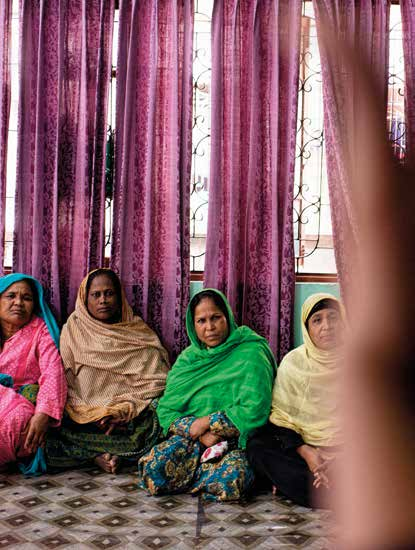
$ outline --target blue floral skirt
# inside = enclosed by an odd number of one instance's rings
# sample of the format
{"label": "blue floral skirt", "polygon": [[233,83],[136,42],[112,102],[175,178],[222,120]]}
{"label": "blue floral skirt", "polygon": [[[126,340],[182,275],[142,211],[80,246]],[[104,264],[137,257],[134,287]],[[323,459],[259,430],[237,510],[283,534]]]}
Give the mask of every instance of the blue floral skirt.
{"label": "blue floral skirt", "polygon": [[216,461],[200,463],[200,458],[205,448],[199,441],[195,441],[187,436],[174,434],[164,441],[154,446],[148,453],[141,457],[138,463],[139,485],[154,495],[188,492],[194,494],[201,494],[203,499],[214,501],[237,501],[243,499],[253,482],[254,474],[248,463],[244,450],[236,448],[236,441],[228,441],[230,450]]}

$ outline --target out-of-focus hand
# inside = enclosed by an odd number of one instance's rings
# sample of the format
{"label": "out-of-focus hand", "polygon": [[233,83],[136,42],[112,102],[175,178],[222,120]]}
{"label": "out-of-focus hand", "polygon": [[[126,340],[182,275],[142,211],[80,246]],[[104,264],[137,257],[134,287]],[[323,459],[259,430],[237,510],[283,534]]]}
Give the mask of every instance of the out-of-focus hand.
{"label": "out-of-focus hand", "polygon": [[[335,37],[328,35],[324,38],[329,41],[330,56],[339,56],[352,77],[349,88],[355,92],[354,113],[342,113],[351,127],[343,137],[346,150],[354,152],[349,169],[352,201],[359,239],[357,250],[351,251],[348,260],[352,282],[351,289],[346,289],[350,335],[343,368],[344,446],[336,485],[339,489],[336,495],[340,518],[344,529],[343,546],[352,549],[409,547],[415,544],[415,523],[412,518],[415,507],[415,402],[414,398],[415,340],[412,333],[415,314],[414,286],[415,282],[415,176],[413,150],[409,152],[406,165],[399,164],[393,157],[385,130],[385,114],[379,101],[383,93],[375,88],[368,69],[362,62],[363,56],[352,52]],[[387,502],[387,521],[383,521]]]}

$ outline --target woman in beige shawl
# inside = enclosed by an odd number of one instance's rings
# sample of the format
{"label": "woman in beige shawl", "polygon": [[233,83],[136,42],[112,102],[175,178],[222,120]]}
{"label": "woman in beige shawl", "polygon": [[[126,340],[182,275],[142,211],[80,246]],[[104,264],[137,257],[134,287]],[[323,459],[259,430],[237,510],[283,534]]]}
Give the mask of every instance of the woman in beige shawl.
{"label": "woman in beige shawl", "polygon": [[67,468],[81,465],[92,460],[106,472],[116,473],[121,457],[135,460],[155,444],[160,432],[153,402],[163,392],[168,369],[168,357],[157,336],[142,319],[134,315],[126,299],[117,275],[110,269],[98,269],[90,273],[83,281],[79,289],[75,309],[62,329],[60,348],[68,385],[68,397],[65,415],[61,430],[48,439],[46,451],[48,463],[52,468]]}
{"label": "woman in beige shawl", "polygon": [[[319,293],[309,297],[303,304],[301,321],[304,344],[289,352],[284,358],[278,370],[273,392],[271,412],[268,424],[255,433],[248,443],[247,449],[248,457],[257,474],[271,481],[275,489],[299,504],[310,506],[313,485],[316,493],[325,493],[329,487],[328,468],[341,441],[338,424],[338,364],[341,354],[342,335],[345,324],[345,316],[342,304],[331,294]],[[319,499],[319,504],[323,503],[324,499]]]}

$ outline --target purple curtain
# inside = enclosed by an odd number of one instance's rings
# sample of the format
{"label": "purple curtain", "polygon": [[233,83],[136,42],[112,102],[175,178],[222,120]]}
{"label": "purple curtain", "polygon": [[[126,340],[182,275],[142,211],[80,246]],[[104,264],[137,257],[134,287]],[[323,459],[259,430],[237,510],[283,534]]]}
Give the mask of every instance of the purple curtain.
{"label": "purple curtain", "polygon": [[114,192],[114,214],[111,265],[120,275],[132,306],[158,333],[173,359],[186,343],[184,318],[189,296],[189,207],[191,155],[193,0],[122,0],[120,7],[119,44],[117,70],[116,143],[116,174]]}
{"label": "purple curtain", "polygon": [[267,338],[278,360],[289,350],[291,343],[294,288],[295,283],[292,208],[295,155],[300,44],[301,0],[231,0],[215,3],[213,17],[212,72],[211,170],[210,175],[207,247],[205,270],[205,286],[220,288],[227,296],[239,323],[247,324]]}
{"label": "purple curtain", "polygon": [[114,0],[23,0],[21,11],[21,66],[19,109],[14,249],[14,270],[29,273],[40,279],[49,293],[48,297],[58,316],[63,320],[73,308],[77,289],[82,278],[88,270],[102,264],[104,249],[105,161],[106,120],[114,11]]}
{"label": "purple curtain", "polygon": [[0,4],[0,275],[3,275],[4,246],[5,230],[6,196],[6,176],[7,156],[8,128],[10,108],[11,85],[10,78],[10,54],[11,32],[12,0],[3,0]]}
{"label": "purple curtain", "polygon": [[400,0],[403,34],[403,41],[405,72],[405,107],[406,129],[406,158],[415,163],[415,0]]}
{"label": "purple curtain", "polygon": [[342,293],[346,299],[352,267],[348,263],[349,251],[356,247],[358,238],[351,201],[349,169],[355,154],[364,154],[364,151],[349,151],[345,144],[354,142],[347,139],[347,132],[353,132],[353,121],[357,112],[354,92],[359,83],[354,81],[352,72],[345,67],[340,56],[331,56],[322,34],[326,28],[352,48],[358,48],[359,55],[371,70],[379,91],[383,96],[384,109],[386,118],[389,21],[389,0],[313,0],[318,34],[323,79],[324,123],[327,169],[335,254],[339,282]]}

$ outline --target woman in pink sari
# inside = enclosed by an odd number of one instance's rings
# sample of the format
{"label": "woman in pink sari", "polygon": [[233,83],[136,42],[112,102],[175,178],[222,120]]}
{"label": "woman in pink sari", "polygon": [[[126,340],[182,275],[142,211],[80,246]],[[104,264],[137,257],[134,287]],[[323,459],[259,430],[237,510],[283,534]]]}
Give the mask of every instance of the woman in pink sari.
{"label": "woman in pink sari", "polygon": [[61,420],[66,398],[66,382],[62,363],[57,347],[59,340],[59,331],[55,320],[44,299],[42,285],[35,279],[26,275],[16,273],[0,278],[0,469],[5,469],[11,463],[18,461],[27,465],[44,443],[48,428],[58,426]]}

